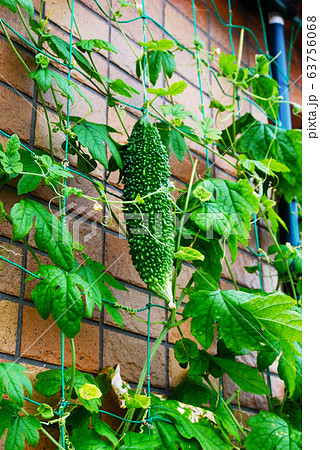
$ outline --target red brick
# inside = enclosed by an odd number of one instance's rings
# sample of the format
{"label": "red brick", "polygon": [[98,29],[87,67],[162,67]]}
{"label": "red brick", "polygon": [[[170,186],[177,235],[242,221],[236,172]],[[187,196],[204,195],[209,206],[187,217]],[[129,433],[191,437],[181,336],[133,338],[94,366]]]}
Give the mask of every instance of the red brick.
{"label": "red brick", "polygon": [[[0,275],[0,291],[4,293],[16,296],[20,296],[21,276],[21,269],[15,266],[10,263],[4,261],[0,261],[1,270]],[[20,265],[22,264],[22,251],[19,247],[12,245],[12,246],[4,242],[0,242],[0,247],[1,255],[5,257],[11,261]]]}
{"label": "red brick", "polygon": [[111,234],[106,234],[105,245],[105,260],[106,270],[111,273],[114,277],[135,285],[146,288],[146,284],[142,282],[135,268],[132,263],[131,257],[129,254],[129,246],[127,241]]}
{"label": "red brick", "polygon": [[[147,341],[128,336],[108,330],[104,330],[104,348],[103,363],[104,367],[109,366],[115,366],[116,364],[120,364],[120,372],[123,380],[129,382],[138,382],[140,374],[147,358]],[[151,364],[151,384],[156,387],[160,387],[164,388],[166,386],[165,365],[165,348],[160,346]]]}
{"label": "red brick", "polygon": [[16,346],[17,331],[18,317],[18,304],[5,300],[0,300],[0,313],[1,317],[6,319],[0,322],[0,351],[6,353],[11,354],[15,354]]}
{"label": "red brick", "polygon": [[[80,30],[82,39],[89,39],[96,38],[104,40],[108,40],[109,23],[91,12],[79,3],[75,2],[74,5],[74,12],[77,23]],[[59,25],[64,30],[69,33],[70,31],[71,17],[71,13],[68,6],[68,3],[61,2],[56,0],[48,0],[45,4],[45,14],[47,17],[51,10],[52,10],[49,21]],[[77,28],[73,25],[73,35],[79,38]]]}
{"label": "red brick", "polygon": [[[24,305],[23,312],[21,344],[21,356],[54,364],[61,364],[60,339],[60,331],[54,323],[52,315],[46,320],[42,319],[35,308]],[[83,323],[79,334],[75,337],[76,359],[76,369],[88,372],[97,372],[99,368],[99,328],[93,325]],[[65,365],[70,367],[71,361],[71,348],[69,340],[65,339]],[[90,352],[87,351],[90,347]]]}
{"label": "red brick", "polygon": [[[8,189],[4,186],[1,186],[0,191],[0,201],[3,203],[5,210],[8,215],[10,215],[11,208],[22,199],[22,197],[17,195],[16,193]],[[1,236],[5,236],[9,238],[13,235],[13,228],[11,224],[6,220],[4,220],[0,225],[0,234]]]}
{"label": "red brick", "polygon": [[[128,288],[129,292],[112,289],[113,294],[119,304],[135,309],[140,309],[145,307],[148,302],[148,294],[139,290]],[[131,316],[129,312],[119,309],[119,311],[123,318],[124,329],[138,334],[147,335],[147,323],[144,323]],[[165,321],[165,310],[154,306],[151,310],[151,322]],[[163,328],[163,324],[151,324],[150,331],[151,337],[157,338]],[[114,326],[119,327],[113,320],[111,316],[105,310],[105,323]],[[136,316],[140,319],[147,321],[148,315],[148,311],[146,310],[142,312],[138,312]],[[165,302],[156,298],[152,298],[152,303],[161,304],[165,307]]]}
{"label": "red brick", "polygon": [[[34,84],[33,80],[28,76],[26,69],[22,63],[14,53],[11,47],[7,41],[0,39],[0,52],[2,56],[0,61],[0,65],[1,81],[31,97],[33,96],[33,92]],[[29,56],[25,52],[19,51],[19,53],[31,70],[35,69],[34,59]]]}
{"label": "red brick", "polygon": [[19,94],[15,93],[0,85],[0,108],[2,117],[1,129],[11,135],[16,133],[20,139],[29,142],[31,121],[32,111],[33,107],[32,102],[26,99]]}
{"label": "red brick", "polygon": [[[136,57],[133,53],[125,40],[119,31],[115,28],[111,27],[111,36],[110,41],[116,46],[118,50],[118,54],[110,53],[110,61],[121,68],[132,76],[136,77],[135,65],[136,63]],[[136,44],[132,43],[131,44],[137,55],[139,58],[143,52],[142,47]]]}

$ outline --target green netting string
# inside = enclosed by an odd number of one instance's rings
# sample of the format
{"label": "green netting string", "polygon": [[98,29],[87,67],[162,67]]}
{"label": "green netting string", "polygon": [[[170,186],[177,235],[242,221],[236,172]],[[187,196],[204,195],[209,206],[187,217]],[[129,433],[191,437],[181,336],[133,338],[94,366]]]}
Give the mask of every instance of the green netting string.
{"label": "green netting string", "polygon": [[[61,413],[61,417],[65,416],[64,415],[66,405],[65,398],[64,373],[64,335],[61,330],[61,388],[62,392]],[[69,52],[68,75],[68,81],[72,80],[71,79],[71,70],[73,69],[72,60],[72,46],[73,36],[74,14],[74,0],[71,0],[71,18],[69,40]],[[68,167],[68,156],[69,138],[70,116],[70,100],[68,96],[67,101],[67,130],[66,137],[65,154],[65,158],[63,162],[64,167]],[[65,227],[66,224],[66,196],[64,192],[63,194],[62,222]],[[62,445],[65,449],[65,427],[62,423],[61,430]],[[67,187],[66,177],[64,180],[64,186]]]}
{"label": "green netting string", "polygon": [[34,277],[39,279],[43,279],[41,277],[31,272],[22,266],[6,258],[1,255],[0,254],[0,259],[8,263],[9,263],[14,266],[17,267],[22,270]]}
{"label": "green netting string", "polygon": [[[205,119],[204,105],[203,96],[202,83],[201,79],[200,66],[198,54],[198,50],[196,50],[197,62],[197,71],[199,83],[199,87],[201,103],[201,108],[203,120]],[[223,389],[222,378],[221,369],[219,366],[219,393],[218,391],[219,399],[219,406],[223,405],[222,404],[222,399]],[[197,37],[197,32],[196,15],[195,4],[194,0],[192,0],[193,15],[194,29],[195,37]],[[206,156],[207,170],[210,166],[209,155],[208,151],[208,147],[206,145]],[[219,325],[217,321],[218,335],[218,341],[220,340],[220,336]]]}
{"label": "green netting string", "polygon": [[[253,217],[254,221],[254,229],[257,248],[258,253],[257,254],[259,275],[260,285],[261,292],[264,292],[263,281],[262,271],[261,264],[261,253],[259,252],[260,246],[259,241],[258,228],[257,223],[256,216],[254,213]],[[271,375],[270,368],[268,365],[267,371],[267,375],[270,392],[270,394],[271,410],[274,411],[274,402],[272,388]]]}

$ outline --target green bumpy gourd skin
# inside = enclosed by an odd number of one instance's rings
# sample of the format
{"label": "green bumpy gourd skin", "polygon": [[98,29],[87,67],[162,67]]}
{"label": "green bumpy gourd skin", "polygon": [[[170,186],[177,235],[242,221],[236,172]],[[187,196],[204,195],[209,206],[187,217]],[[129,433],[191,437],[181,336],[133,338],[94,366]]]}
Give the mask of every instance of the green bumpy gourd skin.
{"label": "green bumpy gourd skin", "polygon": [[[129,140],[129,144],[123,158],[124,166],[124,182],[123,201],[128,202],[138,199],[137,203],[124,203],[124,209],[131,255],[133,263],[141,278],[147,285],[149,290],[155,293],[158,297],[166,300],[171,308],[175,307],[172,296],[172,272],[174,252],[174,239],[173,216],[171,210],[172,202],[169,193],[169,175],[170,177],[168,154],[161,141],[159,132],[144,116],[134,126]],[[140,203],[139,198],[144,198]]]}

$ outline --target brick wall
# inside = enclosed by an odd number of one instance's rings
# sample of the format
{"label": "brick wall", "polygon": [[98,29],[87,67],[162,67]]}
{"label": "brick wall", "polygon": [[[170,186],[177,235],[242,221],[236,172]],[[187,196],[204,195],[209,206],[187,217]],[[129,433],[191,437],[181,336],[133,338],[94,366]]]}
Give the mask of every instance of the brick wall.
{"label": "brick wall", "polygon": [[[60,334],[51,317],[45,321],[38,316],[30,297],[32,283],[25,283],[26,275],[11,265],[1,262],[0,281],[0,361],[19,361],[30,369],[32,378],[38,370],[58,367],[60,363]],[[103,366],[120,363],[123,377],[134,386],[146,357],[146,326],[124,313],[124,332],[120,330],[108,315],[96,311],[91,319],[84,319],[81,331],[75,339],[77,354],[77,368],[95,374]],[[92,258],[102,262],[114,276],[123,281],[129,292],[117,294],[119,302],[134,308],[141,308],[147,303],[147,291],[131,262],[126,239],[118,237],[118,228],[113,224],[103,227],[101,220],[104,213],[94,212],[86,201],[69,198],[67,202],[68,226],[75,239],[85,245],[86,251]],[[11,49],[5,36],[0,33],[0,127],[9,134],[17,133],[20,139],[31,148],[48,149],[48,136],[43,110],[35,87]],[[75,0],[75,16],[83,38],[97,37],[112,42],[119,50],[118,55],[103,53],[93,58],[101,74],[111,78],[122,78],[142,93],[141,82],[135,78],[135,60],[121,34],[101,13],[92,0]],[[146,11],[183,43],[192,45],[194,33],[191,0],[146,0]],[[151,378],[152,386],[162,392],[171,391],[186,375],[186,371],[180,368],[173,355],[173,346],[178,334],[172,330],[152,363]],[[196,1],[198,34],[209,50],[211,45],[227,52],[231,51],[227,28],[221,25],[209,1]],[[189,54],[177,52],[177,69],[172,80],[187,79],[188,87],[181,97],[181,103],[200,117],[200,112],[195,105],[201,104],[195,62]],[[82,84],[86,94],[94,106],[94,111],[89,120],[105,123],[121,131],[121,125],[113,109],[108,108],[106,100],[88,81],[75,72],[71,75],[78,84]],[[70,30],[70,16],[66,0],[46,0],[43,13],[46,17],[52,9],[49,21],[53,33],[66,39]],[[3,223],[0,230],[0,250],[2,254],[32,271],[35,267],[21,242],[11,242],[11,225]],[[256,264],[256,258],[245,248],[240,245],[238,257],[233,269],[239,287],[259,288],[258,276],[246,272],[243,266]],[[249,27],[257,36],[260,46],[264,49],[262,31],[258,15],[245,10],[241,4],[232,0],[233,23]],[[291,77],[291,100],[301,104],[301,47],[298,41],[293,50]],[[191,166],[187,157],[181,164],[172,156],[171,161],[172,178],[177,187],[184,186],[190,177]],[[266,397],[242,393],[240,397],[245,417],[260,408],[267,408]],[[17,194],[16,183],[10,183],[0,189],[0,198],[6,206],[7,213],[20,198]],[[140,46],[136,43],[142,39],[142,28],[140,20],[123,26],[134,49],[139,52]],[[215,158],[212,174],[218,178],[235,179],[235,173],[223,160]],[[255,43],[247,32],[243,54],[243,65],[254,65]],[[33,53],[10,31],[10,36],[16,43],[20,54],[30,67],[34,67]],[[8,10],[0,7],[0,16],[27,38],[18,18]],[[206,168],[204,149],[190,142],[191,153],[198,159],[198,173],[203,174]],[[52,194],[45,185],[41,185],[28,198],[35,198],[47,207]],[[267,292],[276,287],[275,273],[263,262],[264,287]],[[272,365],[271,376],[273,391],[281,399],[284,389]],[[271,241],[266,229],[258,224],[260,246],[266,249]],[[135,109],[127,108],[124,122],[130,131],[137,118]],[[82,179],[73,179],[71,185],[80,187],[90,195],[93,189],[90,183]],[[224,265],[221,283],[222,289],[233,289],[230,277]],[[224,21],[228,20],[227,0],[215,2]],[[65,137],[56,133],[54,137],[55,155],[62,158],[60,146]],[[231,395],[236,387],[226,376],[223,381],[225,397]],[[48,93],[45,98],[51,121],[57,116]],[[191,269],[185,264],[177,283],[183,286]],[[152,308],[152,321],[164,320],[164,310]],[[150,27],[156,39],[167,37],[160,28],[151,23]],[[71,114],[76,115],[88,109],[81,101],[72,108]],[[117,177],[110,177],[115,194],[121,192],[121,185],[117,185]],[[242,112],[258,113],[249,103],[243,102]],[[105,174],[99,164],[93,175],[102,181]],[[255,355],[240,358],[255,367]],[[209,104],[208,90],[203,79],[205,107]],[[238,31],[232,31],[236,52],[240,35]],[[154,325],[151,330],[152,341],[159,332],[159,325]],[[71,350],[66,344],[66,364],[70,364]],[[253,232],[248,245],[257,250]],[[35,250],[42,262],[46,260],[46,254]],[[116,135],[121,144],[126,140],[126,135]],[[131,18],[132,13],[130,9],[124,14],[123,19]],[[50,444],[43,442],[36,448],[49,448]],[[141,106],[141,96],[133,100],[137,106]],[[57,210],[57,203],[53,201],[50,208]],[[30,233],[28,240],[33,247],[33,237]],[[295,119],[294,125],[300,127],[299,119]],[[220,98],[219,90],[215,90],[216,98]],[[226,85],[227,93],[232,88]],[[40,1],[35,6],[38,11]]]}

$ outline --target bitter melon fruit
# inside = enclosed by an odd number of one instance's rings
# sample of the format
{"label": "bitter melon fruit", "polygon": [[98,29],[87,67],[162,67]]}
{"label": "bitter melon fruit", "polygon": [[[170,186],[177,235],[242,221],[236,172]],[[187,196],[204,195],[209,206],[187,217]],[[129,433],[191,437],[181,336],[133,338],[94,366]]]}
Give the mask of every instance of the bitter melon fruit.
{"label": "bitter melon fruit", "polygon": [[124,165],[123,176],[124,186],[123,195],[125,218],[131,257],[134,265],[143,281],[147,284],[148,289],[161,298],[166,300],[171,308],[175,307],[172,296],[172,272],[174,252],[174,239],[173,216],[171,210],[172,203],[169,192],[169,175],[170,177],[168,154],[161,141],[160,135],[156,127],[144,116],[134,125],[123,159]]}

